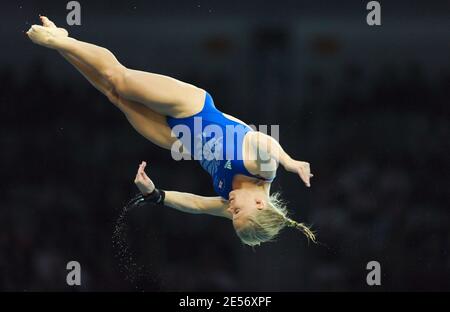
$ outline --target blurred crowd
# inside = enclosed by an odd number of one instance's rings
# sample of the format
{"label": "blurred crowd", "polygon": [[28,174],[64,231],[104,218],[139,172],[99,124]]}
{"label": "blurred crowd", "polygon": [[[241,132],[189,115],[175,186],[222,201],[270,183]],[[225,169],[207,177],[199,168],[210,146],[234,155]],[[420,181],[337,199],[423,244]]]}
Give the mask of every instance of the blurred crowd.
{"label": "blurred crowd", "polygon": [[[311,189],[304,188],[299,179],[281,170],[273,189],[282,191],[294,218],[313,225],[321,244],[308,243],[300,233],[285,230],[276,241],[254,249],[241,245],[229,221],[214,217],[191,215],[156,207],[135,211],[127,217],[122,248],[129,248],[126,254],[120,253],[112,239],[117,219],[125,202],[137,192],[132,183],[139,161],[149,161],[149,174],[160,187],[213,196],[209,178],[196,162],[175,162],[168,153],[151,144],[137,134],[120,112],[93,88],[80,80],[70,84],[49,77],[44,65],[37,61],[29,67],[27,78],[19,82],[12,67],[0,68],[1,172],[0,203],[0,290],[17,291],[52,290],[368,290],[365,279],[367,261],[376,260],[382,264],[382,290],[450,290],[450,221],[448,184],[450,140],[450,70],[444,68],[434,76],[425,76],[419,63],[381,66],[369,79],[363,67],[352,65],[342,67],[336,93],[328,94],[326,76],[318,71],[305,73],[302,83],[304,92],[269,108],[269,113],[276,110],[280,125],[280,142],[292,156],[311,162],[314,175]],[[227,112],[226,91],[220,82],[223,77],[212,77],[203,81],[219,107]],[[242,100],[231,113],[263,122],[263,114],[256,102]],[[66,264],[72,260],[80,261],[82,271],[82,285],[71,289],[66,283]],[[133,266],[143,266],[146,273],[133,273]],[[202,77],[186,72],[190,78],[201,81]]]}

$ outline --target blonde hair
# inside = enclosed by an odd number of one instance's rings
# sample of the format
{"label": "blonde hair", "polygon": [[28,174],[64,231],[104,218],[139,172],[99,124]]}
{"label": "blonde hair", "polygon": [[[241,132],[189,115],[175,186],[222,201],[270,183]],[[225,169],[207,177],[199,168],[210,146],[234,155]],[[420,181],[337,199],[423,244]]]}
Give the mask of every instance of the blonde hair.
{"label": "blonde hair", "polygon": [[264,242],[273,241],[279,233],[284,227],[291,227],[300,230],[307,238],[317,244],[315,233],[307,226],[303,223],[298,223],[287,216],[287,211],[285,202],[281,198],[280,192],[277,192],[269,196],[268,208],[260,210],[248,219],[249,224],[236,232],[239,237],[244,244],[252,246],[257,246]]}

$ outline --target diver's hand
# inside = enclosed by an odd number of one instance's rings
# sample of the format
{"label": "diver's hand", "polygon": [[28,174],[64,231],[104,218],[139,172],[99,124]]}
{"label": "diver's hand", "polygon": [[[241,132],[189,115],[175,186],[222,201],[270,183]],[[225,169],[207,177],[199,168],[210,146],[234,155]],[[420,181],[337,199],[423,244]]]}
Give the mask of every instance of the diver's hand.
{"label": "diver's hand", "polygon": [[140,165],[137,172],[134,182],[140,191],[143,195],[147,195],[151,193],[155,190],[155,186],[151,179],[148,177],[144,170],[147,164],[144,160]]}
{"label": "diver's hand", "polygon": [[291,159],[285,166],[285,170],[298,174],[307,187],[310,187],[310,180],[313,176],[310,171],[310,164],[307,162],[299,161]]}

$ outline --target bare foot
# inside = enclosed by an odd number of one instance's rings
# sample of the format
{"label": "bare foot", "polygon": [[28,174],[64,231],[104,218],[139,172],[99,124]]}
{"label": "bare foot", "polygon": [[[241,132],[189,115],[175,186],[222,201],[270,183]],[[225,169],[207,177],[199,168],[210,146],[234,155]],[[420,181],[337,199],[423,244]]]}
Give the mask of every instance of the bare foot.
{"label": "bare foot", "polygon": [[67,37],[69,33],[65,29],[56,27],[56,25],[47,18],[41,15],[41,19],[43,26],[39,25],[34,25],[28,30],[27,34],[30,39],[36,44],[50,48],[55,48],[55,44],[58,38]]}

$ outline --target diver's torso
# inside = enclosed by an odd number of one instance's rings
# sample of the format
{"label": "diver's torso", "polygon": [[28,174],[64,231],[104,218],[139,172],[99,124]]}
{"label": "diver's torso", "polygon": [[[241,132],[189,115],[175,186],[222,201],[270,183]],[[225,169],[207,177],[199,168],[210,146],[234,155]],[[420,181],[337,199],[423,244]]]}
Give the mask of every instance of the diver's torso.
{"label": "diver's torso", "polygon": [[184,118],[176,118],[168,117],[167,121],[172,131],[183,145],[188,153],[196,160],[198,160],[203,169],[209,173],[213,181],[213,186],[216,193],[226,199],[228,199],[228,194],[233,188],[233,177],[238,174],[256,178],[265,179],[269,176],[273,179],[275,172],[263,172],[263,175],[259,174],[261,171],[255,154],[250,143],[251,137],[254,130],[238,119],[217,110],[210,95],[206,92],[205,102],[202,111],[192,116]]}

